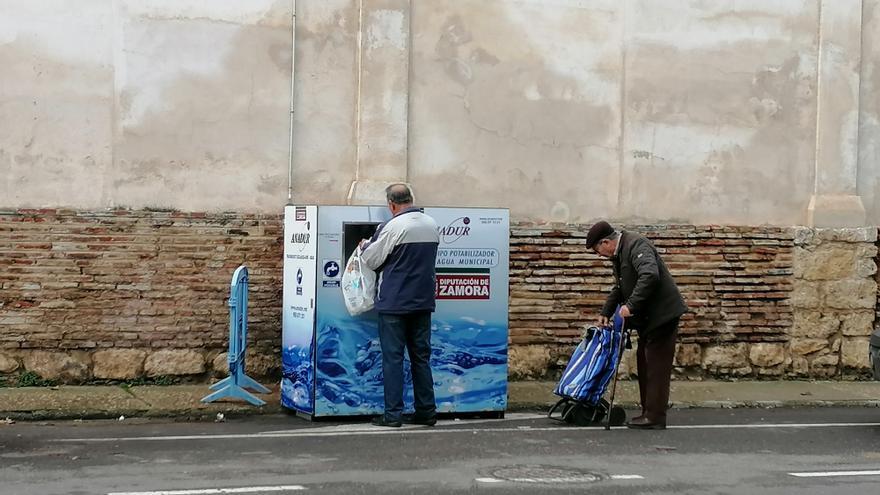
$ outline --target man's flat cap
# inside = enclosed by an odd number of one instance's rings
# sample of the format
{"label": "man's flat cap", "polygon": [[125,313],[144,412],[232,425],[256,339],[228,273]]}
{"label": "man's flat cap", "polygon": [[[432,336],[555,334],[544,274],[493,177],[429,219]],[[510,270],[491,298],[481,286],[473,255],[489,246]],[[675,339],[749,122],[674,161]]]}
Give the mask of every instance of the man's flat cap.
{"label": "man's flat cap", "polygon": [[587,249],[592,249],[601,240],[611,235],[615,232],[614,228],[606,221],[603,220],[596,223],[589,229],[585,242]]}

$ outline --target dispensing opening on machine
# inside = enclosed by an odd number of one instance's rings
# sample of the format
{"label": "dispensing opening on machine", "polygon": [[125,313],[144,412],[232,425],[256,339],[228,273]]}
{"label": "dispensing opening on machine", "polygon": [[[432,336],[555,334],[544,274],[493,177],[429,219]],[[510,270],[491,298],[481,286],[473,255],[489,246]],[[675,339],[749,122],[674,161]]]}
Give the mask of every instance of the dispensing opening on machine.
{"label": "dispensing opening on machine", "polygon": [[343,264],[347,262],[357,246],[364,239],[371,239],[380,224],[379,222],[347,222],[343,224]]}

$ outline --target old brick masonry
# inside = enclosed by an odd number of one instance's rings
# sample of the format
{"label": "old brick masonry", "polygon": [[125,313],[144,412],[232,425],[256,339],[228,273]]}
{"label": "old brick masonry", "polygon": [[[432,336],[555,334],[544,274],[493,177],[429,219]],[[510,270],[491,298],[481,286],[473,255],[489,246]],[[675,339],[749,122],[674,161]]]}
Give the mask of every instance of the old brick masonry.
{"label": "old brick masonry", "polygon": [[[0,379],[10,383],[27,370],[54,381],[72,383],[178,376],[199,381],[224,372],[228,322],[227,302],[230,273],[242,263],[251,270],[249,373],[276,377],[279,371],[282,218],[276,215],[216,214],[142,210],[77,211],[51,210],[0,210]],[[629,227],[654,240],[683,291],[691,310],[683,319],[676,361],[679,378],[724,377],[865,377],[867,340],[878,318],[877,229],[814,230],[805,228],[638,225]],[[559,371],[586,325],[594,319],[611,283],[609,264],[583,249],[584,225],[557,227],[515,225],[511,232],[510,377],[514,378],[550,377]]]}

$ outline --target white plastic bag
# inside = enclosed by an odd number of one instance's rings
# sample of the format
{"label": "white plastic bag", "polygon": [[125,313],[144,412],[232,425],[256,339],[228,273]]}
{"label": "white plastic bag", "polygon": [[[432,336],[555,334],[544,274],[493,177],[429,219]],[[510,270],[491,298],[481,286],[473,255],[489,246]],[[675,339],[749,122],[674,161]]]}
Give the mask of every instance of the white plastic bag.
{"label": "white plastic bag", "polygon": [[342,278],[342,290],[345,304],[350,314],[354,316],[367,312],[374,307],[376,292],[376,273],[365,265],[361,258],[361,248],[357,247],[347,263]]}

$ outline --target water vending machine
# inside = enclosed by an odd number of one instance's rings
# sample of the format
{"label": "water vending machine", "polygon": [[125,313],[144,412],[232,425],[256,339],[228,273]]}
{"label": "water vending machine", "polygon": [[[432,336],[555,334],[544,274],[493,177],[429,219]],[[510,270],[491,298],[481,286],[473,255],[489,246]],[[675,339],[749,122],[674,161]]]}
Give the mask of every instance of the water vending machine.
{"label": "water vending machine", "polygon": [[[308,417],[320,417],[382,414],[384,408],[381,354],[375,310],[353,317],[346,310],[340,285],[345,264],[360,241],[371,237],[379,224],[392,218],[386,206],[295,206],[285,207],[283,280],[282,405]],[[432,317],[432,368],[438,413],[504,413],[507,401],[509,214],[507,209],[455,208],[423,208],[438,224],[440,241],[436,263],[437,308]],[[405,364],[405,411],[412,412],[412,391],[408,360]]]}

